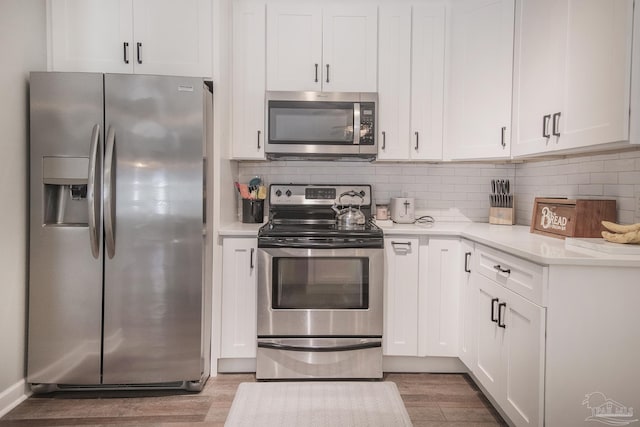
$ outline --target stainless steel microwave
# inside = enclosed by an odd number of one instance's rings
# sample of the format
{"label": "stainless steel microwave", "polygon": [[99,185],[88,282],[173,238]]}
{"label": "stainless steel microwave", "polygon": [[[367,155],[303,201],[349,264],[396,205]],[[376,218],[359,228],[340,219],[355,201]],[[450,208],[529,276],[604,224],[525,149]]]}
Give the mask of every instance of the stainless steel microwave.
{"label": "stainless steel microwave", "polygon": [[267,134],[265,149],[268,158],[345,158],[374,160],[377,153],[376,133],[377,93],[334,93],[312,92],[267,92],[266,107]]}

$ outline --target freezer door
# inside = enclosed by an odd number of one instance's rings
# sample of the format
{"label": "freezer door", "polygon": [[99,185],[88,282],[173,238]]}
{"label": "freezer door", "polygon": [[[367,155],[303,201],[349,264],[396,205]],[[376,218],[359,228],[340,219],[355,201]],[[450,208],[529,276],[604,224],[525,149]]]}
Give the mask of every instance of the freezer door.
{"label": "freezer door", "polygon": [[162,383],[187,380],[201,380],[201,340],[203,233],[203,152],[204,130],[202,79],[158,76],[107,74],[105,78],[105,122],[106,126],[105,161],[105,278],[103,384]]}
{"label": "freezer door", "polygon": [[28,383],[96,384],[100,382],[100,366],[102,302],[102,268],[101,187],[100,174],[103,136],[103,74],[37,72],[30,75],[30,239],[27,379]]}

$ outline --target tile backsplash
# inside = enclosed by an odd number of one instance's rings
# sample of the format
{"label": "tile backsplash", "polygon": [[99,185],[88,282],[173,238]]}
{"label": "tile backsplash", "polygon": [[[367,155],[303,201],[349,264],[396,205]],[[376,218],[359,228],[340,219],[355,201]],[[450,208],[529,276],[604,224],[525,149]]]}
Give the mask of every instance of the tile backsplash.
{"label": "tile backsplash", "polygon": [[518,224],[530,225],[534,198],[542,196],[576,198],[615,198],[618,212],[618,222],[625,223],[640,222],[640,148],[632,151],[566,158],[557,160],[527,162],[516,166],[516,220]]}
{"label": "tile backsplash", "polygon": [[432,215],[438,221],[465,221],[488,222],[490,182],[491,178],[501,178],[513,180],[515,175],[515,164],[463,163],[430,164],[420,163],[382,163],[311,161],[272,161],[270,162],[239,162],[239,180],[246,183],[254,176],[260,176],[267,185],[276,183],[353,184],[371,184],[374,192],[374,202],[378,204],[388,204],[391,197],[414,197],[416,201],[416,215]]}
{"label": "tile backsplash", "polygon": [[529,226],[534,197],[600,198],[613,198],[617,201],[618,221],[622,223],[640,222],[640,149],[629,151],[509,164],[473,163],[385,163],[302,161],[239,162],[239,181],[247,182],[254,176],[260,176],[267,185],[275,183],[340,183],[369,184],[373,186],[375,203],[386,204],[390,198],[398,196],[416,197],[416,215],[431,215],[438,221],[463,221],[488,222],[490,182],[492,178],[510,179],[515,197],[516,223]]}

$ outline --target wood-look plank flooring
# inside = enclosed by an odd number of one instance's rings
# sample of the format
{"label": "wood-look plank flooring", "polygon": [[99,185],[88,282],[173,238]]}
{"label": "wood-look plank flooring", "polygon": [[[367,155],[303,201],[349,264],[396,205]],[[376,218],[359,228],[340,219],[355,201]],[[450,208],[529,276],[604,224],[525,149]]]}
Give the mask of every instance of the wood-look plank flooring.
{"label": "wood-look plank flooring", "polygon": [[[64,426],[135,426],[144,427],[157,426],[178,427],[195,426],[206,427],[223,426],[238,386],[242,382],[254,382],[256,377],[252,374],[222,374],[209,379],[203,391],[197,394],[177,391],[93,392],[61,392],[44,395],[34,395],[0,419],[0,427],[21,426],[35,427]],[[384,380],[396,383],[411,419],[415,427],[429,426],[438,427],[491,427],[507,425],[467,375],[461,374],[400,374],[390,373],[385,375]]]}

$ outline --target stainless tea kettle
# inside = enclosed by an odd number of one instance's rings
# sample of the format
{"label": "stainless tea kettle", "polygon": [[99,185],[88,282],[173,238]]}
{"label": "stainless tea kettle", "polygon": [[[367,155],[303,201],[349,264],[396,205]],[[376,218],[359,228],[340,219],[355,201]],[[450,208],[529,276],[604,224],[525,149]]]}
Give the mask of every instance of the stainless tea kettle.
{"label": "stainless tea kettle", "polygon": [[[359,193],[352,190],[342,193],[334,203],[332,208],[336,213],[336,221],[338,228],[346,229],[362,227],[366,222],[366,218],[360,207],[365,197],[360,193]],[[360,197],[361,200],[357,208],[353,207],[350,202],[348,207],[342,209],[338,209],[337,206],[341,201],[342,197],[347,195],[354,197]]]}

